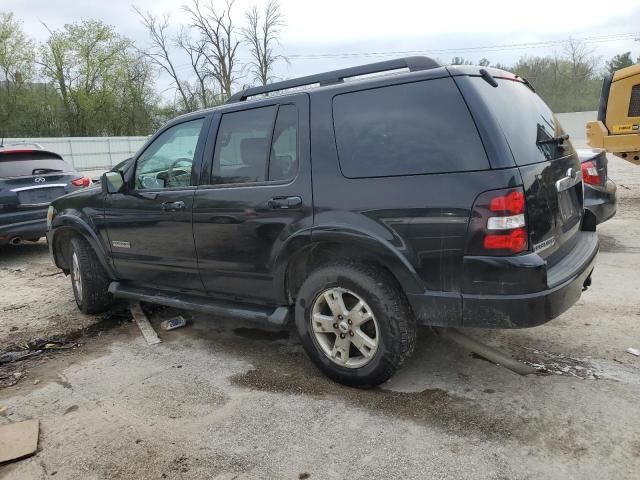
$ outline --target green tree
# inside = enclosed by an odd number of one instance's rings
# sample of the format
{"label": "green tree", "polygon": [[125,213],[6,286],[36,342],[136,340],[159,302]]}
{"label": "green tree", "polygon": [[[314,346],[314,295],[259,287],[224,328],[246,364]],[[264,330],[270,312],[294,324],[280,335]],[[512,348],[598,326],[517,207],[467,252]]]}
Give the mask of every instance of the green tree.
{"label": "green tree", "polygon": [[[633,65],[633,62],[630,51],[619,54],[616,55],[606,62],[606,66],[609,73],[613,73],[618,70]],[[640,56],[638,60],[640,61]]]}
{"label": "green tree", "polygon": [[34,44],[24,33],[21,22],[15,20],[13,14],[0,12],[0,123],[2,130],[0,134],[5,136],[11,134],[13,127],[13,117],[20,102],[20,98],[24,95],[29,82],[32,78],[34,61]]}
{"label": "green tree", "polygon": [[96,135],[149,133],[153,120],[152,104],[157,100],[154,93],[150,64],[146,58],[135,51],[130,40],[118,34],[113,27],[96,20],[86,20],[79,23],[65,25],[62,30],[51,31],[48,40],[42,45],[40,62],[43,74],[56,88],[61,99],[67,133],[72,136],[91,136]]}

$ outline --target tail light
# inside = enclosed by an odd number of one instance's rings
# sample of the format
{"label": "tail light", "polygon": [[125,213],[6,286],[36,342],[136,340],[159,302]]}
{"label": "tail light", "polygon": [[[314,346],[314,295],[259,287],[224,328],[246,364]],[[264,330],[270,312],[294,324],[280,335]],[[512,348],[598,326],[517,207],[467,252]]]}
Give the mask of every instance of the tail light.
{"label": "tail light", "polygon": [[474,203],[467,235],[465,252],[469,255],[481,255],[506,256],[528,251],[528,231],[526,223],[526,204],[524,192],[521,187],[490,191],[480,194]]}
{"label": "tail light", "polygon": [[601,185],[601,178],[598,171],[596,164],[592,161],[588,161],[581,164],[581,168],[582,170],[583,182],[587,184],[594,185]]}
{"label": "tail light", "polygon": [[72,180],[71,183],[72,185],[80,187],[86,187],[90,186],[92,182],[90,178],[85,176],[83,176],[83,177]]}

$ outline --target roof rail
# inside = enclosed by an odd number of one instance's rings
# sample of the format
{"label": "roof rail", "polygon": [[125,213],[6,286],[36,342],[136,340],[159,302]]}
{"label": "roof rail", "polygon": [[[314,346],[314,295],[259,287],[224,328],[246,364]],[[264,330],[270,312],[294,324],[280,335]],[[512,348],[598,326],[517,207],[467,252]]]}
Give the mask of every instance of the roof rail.
{"label": "roof rail", "polygon": [[306,76],[245,89],[233,95],[225,102],[226,104],[244,101],[249,97],[265,94],[272,92],[315,84],[322,86],[333,84],[341,83],[347,78],[406,68],[412,71],[426,70],[436,68],[441,66],[438,62],[428,57],[420,56],[413,56],[374,63]]}

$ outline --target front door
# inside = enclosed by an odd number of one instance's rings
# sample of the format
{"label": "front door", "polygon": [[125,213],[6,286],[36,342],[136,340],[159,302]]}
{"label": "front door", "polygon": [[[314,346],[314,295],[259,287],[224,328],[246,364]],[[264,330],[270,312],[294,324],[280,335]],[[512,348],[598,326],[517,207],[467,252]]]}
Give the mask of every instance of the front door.
{"label": "front door", "polygon": [[204,159],[213,164],[210,176],[196,191],[194,203],[194,235],[202,279],[207,291],[227,298],[248,297],[260,302],[272,302],[275,297],[273,278],[275,262],[283,247],[298,232],[312,226],[312,201],[309,152],[308,95],[301,94],[283,99],[261,102],[251,109],[241,106],[242,110],[226,109],[214,122],[215,146],[208,144]]}
{"label": "front door", "polygon": [[202,145],[207,122],[204,117],[170,126],[158,135],[137,158],[134,165],[127,168],[126,174],[128,185],[127,192],[107,195],[105,217],[114,264],[120,279],[151,286],[202,290],[203,286],[198,272],[192,227],[192,211],[195,189],[195,174],[192,174],[194,163],[198,164],[202,156]]}

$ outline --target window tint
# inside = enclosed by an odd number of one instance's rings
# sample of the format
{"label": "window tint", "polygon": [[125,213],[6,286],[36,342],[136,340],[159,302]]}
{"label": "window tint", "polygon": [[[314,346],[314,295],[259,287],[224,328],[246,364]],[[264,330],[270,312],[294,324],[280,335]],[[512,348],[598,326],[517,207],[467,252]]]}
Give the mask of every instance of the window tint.
{"label": "window tint", "polygon": [[21,177],[27,176],[42,175],[52,173],[63,173],[74,172],[73,168],[63,160],[56,158],[46,158],[46,154],[36,153],[21,153],[11,154],[13,153],[0,154],[0,178]]}
{"label": "window tint", "polygon": [[334,98],[333,104],[334,124],[340,164],[344,175],[351,178],[451,172],[488,169],[489,165],[479,135],[467,108],[452,79],[436,79],[422,82],[385,87],[339,95]]}
{"label": "window tint", "polygon": [[267,160],[269,153],[269,146],[277,106],[270,106],[261,108],[223,114],[222,117],[215,145],[212,180],[213,184],[232,183],[257,182],[264,181],[267,170]]}
{"label": "window tint", "polygon": [[176,188],[191,185],[191,172],[196,148],[204,119],[198,119],[173,126],[165,131],[151,143],[138,159],[136,167],[136,189]]}
{"label": "window tint", "polygon": [[295,177],[298,167],[298,113],[295,105],[284,105],[279,108],[276,120],[270,157],[268,179],[271,181],[280,181],[289,180]]}
{"label": "window tint", "polygon": [[546,140],[565,134],[561,126],[550,109],[538,95],[521,82],[496,78],[499,87],[494,88],[481,78],[471,76],[471,81],[483,100],[485,105],[500,124],[510,147],[517,165],[525,165],[562,157],[572,152],[557,143],[538,144],[537,142]]}

